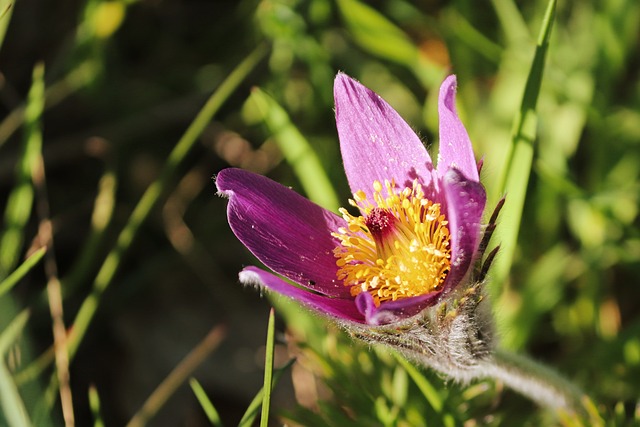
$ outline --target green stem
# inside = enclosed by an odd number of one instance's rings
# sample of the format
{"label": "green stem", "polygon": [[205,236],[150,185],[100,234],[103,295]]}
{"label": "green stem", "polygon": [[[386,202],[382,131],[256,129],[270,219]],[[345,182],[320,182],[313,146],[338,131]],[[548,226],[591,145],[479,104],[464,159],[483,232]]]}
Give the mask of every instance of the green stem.
{"label": "green stem", "polygon": [[508,387],[541,405],[581,417],[586,417],[585,400],[589,398],[577,387],[553,370],[525,356],[499,349],[494,352],[493,357],[482,370],[482,376],[502,381]]}
{"label": "green stem", "polygon": [[260,427],[267,427],[269,423],[269,418],[273,373],[274,362],[273,358],[275,339],[275,318],[274,309],[272,308],[269,315],[265,360],[265,367],[262,405]]}

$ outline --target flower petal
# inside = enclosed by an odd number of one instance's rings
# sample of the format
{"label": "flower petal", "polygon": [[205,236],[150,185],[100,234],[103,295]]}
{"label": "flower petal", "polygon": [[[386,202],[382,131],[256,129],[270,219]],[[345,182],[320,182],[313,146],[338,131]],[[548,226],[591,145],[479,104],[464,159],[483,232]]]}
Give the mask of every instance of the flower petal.
{"label": "flower petal", "polygon": [[367,325],[382,325],[397,322],[415,315],[435,303],[442,292],[434,292],[424,295],[396,300],[383,303],[378,307],[375,306],[374,300],[370,293],[366,292],[362,292],[356,296],[356,305],[358,309],[365,317]]}
{"label": "flower petal", "polygon": [[467,132],[457,114],[455,105],[456,79],[455,75],[451,75],[445,79],[441,86],[439,96],[439,149],[437,169],[439,175],[443,177],[451,167],[457,168],[468,179],[474,181],[479,181],[478,168],[474,155],[471,142]]}
{"label": "flower petal", "polygon": [[351,292],[336,277],[336,260],[332,251],[339,244],[329,233],[346,224],[343,219],[313,203],[291,190],[263,176],[239,169],[229,168],[221,171],[216,178],[216,185],[220,193],[229,197],[228,220],[233,231],[240,241],[267,267],[301,285],[327,295],[337,297],[349,297]]}
{"label": "flower petal", "polygon": [[346,75],[339,72],[334,82],[334,94],[336,109],[336,122],[345,170],[352,193],[361,190],[373,201],[373,181],[393,180],[402,187],[409,186],[414,179],[419,178],[426,189],[432,186],[434,169],[430,157],[417,135],[392,107],[387,104],[380,96]]}
{"label": "flower petal", "polygon": [[279,277],[256,267],[249,266],[242,270],[239,274],[239,278],[240,282],[246,285],[252,285],[266,288],[293,299],[325,315],[333,316],[342,320],[346,320],[360,323],[364,323],[364,318],[356,308],[353,298],[345,299],[333,298],[313,293],[307,290],[293,286]]}
{"label": "flower petal", "polygon": [[468,179],[457,169],[453,168],[446,173],[443,179],[443,189],[447,200],[449,228],[451,240],[451,269],[444,283],[444,293],[457,285],[465,276],[478,248],[480,237],[480,227],[482,214],[486,203],[486,194],[484,188],[480,183]]}

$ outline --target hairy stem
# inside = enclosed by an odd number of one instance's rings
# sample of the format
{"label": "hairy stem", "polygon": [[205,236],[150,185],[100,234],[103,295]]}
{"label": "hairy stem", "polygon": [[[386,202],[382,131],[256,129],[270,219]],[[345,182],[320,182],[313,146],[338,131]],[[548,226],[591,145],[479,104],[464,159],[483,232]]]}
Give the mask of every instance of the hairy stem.
{"label": "hairy stem", "polygon": [[584,405],[584,401],[587,397],[580,389],[553,370],[523,355],[515,354],[498,348],[486,363],[481,376],[502,381],[505,385],[541,405],[581,416],[587,415]]}

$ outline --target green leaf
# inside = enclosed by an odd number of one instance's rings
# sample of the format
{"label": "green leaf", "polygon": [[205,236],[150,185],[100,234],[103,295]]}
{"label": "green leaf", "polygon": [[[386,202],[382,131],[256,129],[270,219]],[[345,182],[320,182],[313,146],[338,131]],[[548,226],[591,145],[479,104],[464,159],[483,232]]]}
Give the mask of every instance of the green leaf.
{"label": "green leaf", "polygon": [[34,196],[34,192],[32,184],[32,177],[37,167],[42,147],[42,133],[40,127],[40,121],[44,106],[44,64],[39,64],[34,67],[32,85],[29,91],[25,113],[24,134],[21,153],[16,170],[16,184],[8,199],[4,216],[6,228],[0,238],[0,278],[6,277],[8,273],[15,268],[21,253],[24,239],[24,228],[31,214]]}
{"label": "green leaf", "polygon": [[272,308],[269,315],[266,349],[265,360],[265,368],[263,390],[266,390],[263,394],[260,427],[268,427],[269,416],[271,396],[274,357],[275,339],[274,341],[275,333],[275,316],[274,309]]}
{"label": "green leaf", "polygon": [[[251,427],[259,411],[263,401],[263,394],[264,388],[261,388],[252,400],[240,421],[237,427]],[[295,361],[295,359],[292,359],[282,367],[274,371],[273,378],[271,385],[272,388],[275,387],[283,373],[291,367]]]}
{"label": "green leaf", "polygon": [[499,194],[506,194],[506,202],[501,214],[501,222],[498,232],[500,238],[501,250],[493,268],[494,284],[492,290],[495,294],[507,277],[513,261],[517,243],[517,238],[523,211],[527,187],[534,156],[534,143],[536,136],[537,115],[536,108],[541,85],[552,25],[555,16],[556,0],[550,0],[547,7],[538,40],[534,56],[525,87],[521,105],[514,122],[512,137],[512,150],[505,167],[501,182],[499,186]]}
{"label": "green leaf", "polygon": [[208,419],[212,426],[218,427],[222,427],[222,423],[218,412],[206,394],[205,390],[195,378],[190,378],[189,383],[198,401],[205,413]]}
{"label": "green leaf", "polygon": [[36,251],[20,265],[17,269],[13,271],[10,275],[0,282],[0,297],[10,290],[42,259],[47,250],[45,246]]}
{"label": "green leaf", "polygon": [[340,12],[355,41],[363,48],[373,54],[394,62],[406,65],[413,65],[417,60],[419,53],[417,48],[403,31],[381,14],[371,7],[356,0],[337,0]]}
{"label": "green leaf", "polygon": [[457,425],[456,421],[451,414],[456,413],[448,408],[447,409],[444,400],[437,391],[418,369],[398,353],[394,353],[394,356],[397,362],[401,365],[421,391],[426,400],[430,406],[428,409],[433,413],[429,415],[434,419],[437,419],[436,414],[437,413],[446,427],[451,427]]}
{"label": "green leaf", "polygon": [[421,55],[419,49],[405,33],[383,15],[369,6],[356,0],[338,0],[337,3],[341,14],[355,42],[366,51],[383,59],[403,65],[413,71],[418,79],[422,82],[425,87],[436,87],[441,83],[444,72],[443,67],[431,62],[425,57]]}
{"label": "green leaf", "polygon": [[2,46],[7,29],[10,22],[13,11],[14,5],[14,0],[0,0],[0,47]]}
{"label": "green leaf", "polygon": [[24,328],[29,317],[29,313],[25,310],[13,319],[13,320],[5,329],[0,336],[0,403],[4,417],[9,426],[14,427],[26,427],[31,425],[28,414],[15,382],[5,364],[4,354],[9,347],[13,343]]}
{"label": "green leaf", "polygon": [[88,395],[89,397],[89,404],[94,421],[94,427],[104,427],[105,425],[100,412],[100,399],[96,386],[90,386]]}
{"label": "green leaf", "polygon": [[0,356],[3,357],[6,352],[11,345],[15,342],[18,336],[24,328],[28,320],[29,316],[28,310],[24,310],[16,316],[11,322],[2,332],[0,335]]}

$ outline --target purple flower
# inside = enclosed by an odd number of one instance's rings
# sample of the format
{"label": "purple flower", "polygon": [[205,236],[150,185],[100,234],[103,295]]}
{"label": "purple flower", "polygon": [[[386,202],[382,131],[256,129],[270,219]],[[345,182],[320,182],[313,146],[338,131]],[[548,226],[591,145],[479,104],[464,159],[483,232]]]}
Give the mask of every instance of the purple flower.
{"label": "purple flower", "polygon": [[[462,282],[469,280],[471,267],[480,242],[480,223],[486,200],[485,190],[479,181],[478,169],[467,132],[457,116],[455,105],[456,78],[450,75],[443,83],[439,93],[440,149],[436,168],[419,138],[398,113],[376,94],[344,74],[337,74],[334,88],[337,127],[345,170],[353,196],[349,203],[360,211],[356,215],[342,208],[339,216],[307,200],[290,189],[262,176],[234,168],[222,170],[215,179],[219,193],[229,198],[228,221],[237,238],[266,266],[279,275],[251,266],[239,273],[241,283],[257,285],[290,297],[317,311],[342,321],[373,325],[389,324],[415,315],[439,302]],[[295,286],[279,276],[287,277]]]}

